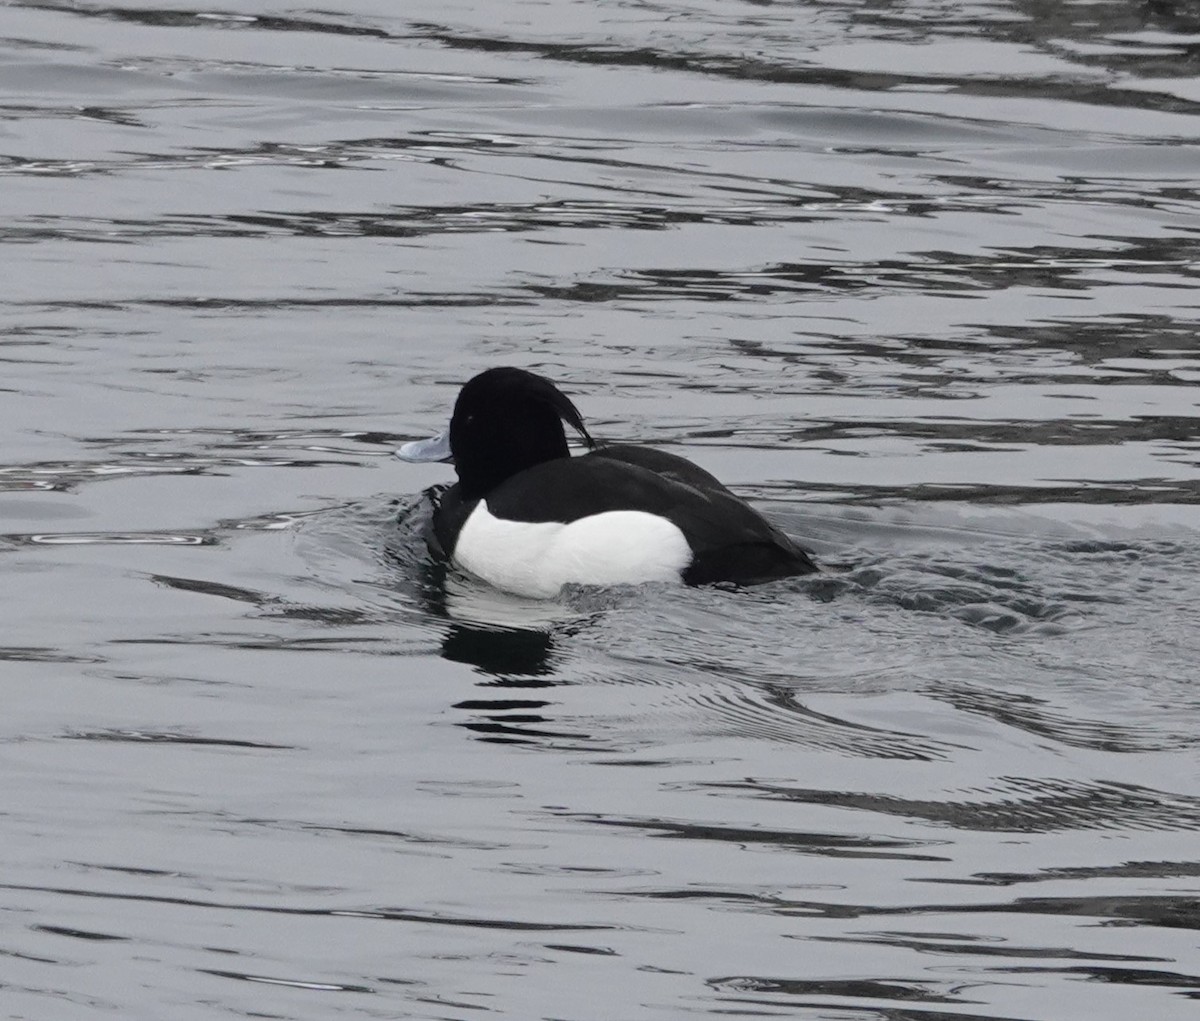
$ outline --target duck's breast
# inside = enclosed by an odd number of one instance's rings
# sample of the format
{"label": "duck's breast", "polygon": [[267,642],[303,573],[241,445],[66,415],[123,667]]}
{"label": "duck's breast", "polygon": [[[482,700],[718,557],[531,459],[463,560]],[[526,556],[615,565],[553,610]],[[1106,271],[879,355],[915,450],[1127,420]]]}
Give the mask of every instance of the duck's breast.
{"label": "duck's breast", "polygon": [[616,510],[587,515],[568,522],[510,520],[492,515],[486,500],[480,500],[457,536],[453,554],[454,561],[472,574],[505,591],[535,598],[553,598],[565,584],[608,585],[663,581],[678,582],[692,560],[692,550],[680,528],[665,518],[641,510]]}

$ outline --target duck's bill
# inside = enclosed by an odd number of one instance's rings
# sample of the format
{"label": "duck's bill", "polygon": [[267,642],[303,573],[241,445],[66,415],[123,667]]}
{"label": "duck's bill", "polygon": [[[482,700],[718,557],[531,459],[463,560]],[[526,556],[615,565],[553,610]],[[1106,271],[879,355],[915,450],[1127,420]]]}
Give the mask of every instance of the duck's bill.
{"label": "duck's bill", "polygon": [[414,463],[431,462],[452,462],[452,458],[449,440],[449,431],[446,430],[428,439],[405,443],[395,452],[395,456],[405,461]]}

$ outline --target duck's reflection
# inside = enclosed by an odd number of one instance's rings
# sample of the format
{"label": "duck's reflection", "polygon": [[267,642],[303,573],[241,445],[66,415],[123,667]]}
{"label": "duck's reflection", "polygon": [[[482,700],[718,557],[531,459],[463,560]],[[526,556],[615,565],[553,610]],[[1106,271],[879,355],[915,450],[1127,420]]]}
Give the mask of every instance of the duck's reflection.
{"label": "duck's reflection", "polygon": [[561,729],[561,721],[555,721],[544,711],[556,703],[544,698],[513,697],[522,689],[549,689],[561,683],[552,666],[554,635],[549,630],[492,627],[454,622],[447,631],[442,644],[442,656],[451,661],[470,664],[489,677],[479,687],[495,690],[495,697],[472,698],[455,703],[453,707],[470,715],[458,723],[482,740],[503,743],[552,743],[560,748],[565,743],[575,744],[589,740],[589,734]]}
{"label": "duck's reflection", "polygon": [[449,622],[441,642],[442,658],[474,667],[482,676],[478,686],[488,690],[488,696],[461,700],[452,706],[468,715],[457,723],[481,740],[495,743],[574,745],[591,741],[589,733],[566,730],[545,711],[556,703],[546,698],[519,697],[521,690],[552,688],[562,683],[556,660],[555,640],[582,616],[559,604],[514,597],[461,574],[436,561],[424,568],[422,590],[427,611]]}
{"label": "duck's reflection", "polygon": [[443,639],[441,654],[444,659],[474,666],[507,686],[524,687],[552,687],[550,660],[554,645],[552,633],[544,630],[498,629],[463,623],[453,623]]}

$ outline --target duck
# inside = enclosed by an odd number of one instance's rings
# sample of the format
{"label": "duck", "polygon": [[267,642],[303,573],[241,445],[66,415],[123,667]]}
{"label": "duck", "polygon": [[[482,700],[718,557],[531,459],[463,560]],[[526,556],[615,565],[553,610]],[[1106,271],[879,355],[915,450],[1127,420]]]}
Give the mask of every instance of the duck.
{"label": "duck", "polygon": [[[547,378],[519,367],[503,366],[485,370],[464,383],[457,397],[448,429],[428,439],[405,443],[395,454],[406,462],[452,462],[458,480],[435,496],[428,544],[433,555],[508,593],[536,599],[554,599],[566,585],[607,586],[656,582],[750,585],[819,571],[810,554],[711,474],[681,456],[644,446],[596,443],[572,400]],[[566,426],[579,435],[587,452],[573,457],[567,439]]]}

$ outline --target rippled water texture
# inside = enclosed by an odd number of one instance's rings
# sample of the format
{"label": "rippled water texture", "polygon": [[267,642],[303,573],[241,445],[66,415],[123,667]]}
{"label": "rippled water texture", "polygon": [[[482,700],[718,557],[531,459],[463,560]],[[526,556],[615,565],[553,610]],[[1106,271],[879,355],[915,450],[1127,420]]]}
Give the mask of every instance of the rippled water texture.
{"label": "rippled water texture", "polygon": [[[0,607],[0,1015],[26,1019],[388,1018],[598,1021],[720,1016],[867,1021],[1195,1019],[1200,991],[1200,521],[1200,357],[1195,340],[1200,233],[1200,5],[1188,2],[909,2],[353,0],[334,8],[0,1]],[[417,536],[445,467],[401,465],[390,450],[441,426],[462,380],[497,363],[538,368],[572,393],[599,438],[661,445],[713,470],[818,553],[824,574],[749,590],[579,590],[542,604],[507,598],[463,577],[438,578]]]}

